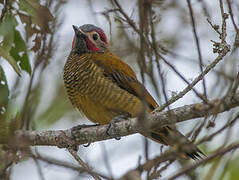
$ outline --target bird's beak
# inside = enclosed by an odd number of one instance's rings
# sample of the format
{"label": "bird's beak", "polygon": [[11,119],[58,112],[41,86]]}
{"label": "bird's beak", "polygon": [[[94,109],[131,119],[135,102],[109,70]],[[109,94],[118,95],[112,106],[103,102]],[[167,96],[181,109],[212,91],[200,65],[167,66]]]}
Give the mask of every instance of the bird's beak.
{"label": "bird's beak", "polygon": [[86,37],[86,35],[81,29],[74,25],[72,25],[75,32],[75,35],[80,36]]}

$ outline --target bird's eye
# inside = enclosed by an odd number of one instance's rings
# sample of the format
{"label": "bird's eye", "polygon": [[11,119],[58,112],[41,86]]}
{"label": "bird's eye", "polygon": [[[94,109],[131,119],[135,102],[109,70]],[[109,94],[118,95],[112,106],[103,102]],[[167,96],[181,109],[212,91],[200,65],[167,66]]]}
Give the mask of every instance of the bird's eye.
{"label": "bird's eye", "polygon": [[92,37],[93,37],[94,40],[97,40],[98,38],[98,34],[94,33]]}

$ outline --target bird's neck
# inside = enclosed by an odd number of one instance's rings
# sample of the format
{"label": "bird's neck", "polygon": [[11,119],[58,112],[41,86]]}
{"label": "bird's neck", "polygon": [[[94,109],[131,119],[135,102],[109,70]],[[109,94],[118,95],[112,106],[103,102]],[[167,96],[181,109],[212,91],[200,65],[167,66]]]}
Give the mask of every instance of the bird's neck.
{"label": "bird's neck", "polygon": [[72,48],[71,53],[72,54],[81,56],[82,55],[87,53],[88,52],[84,49],[80,48]]}
{"label": "bird's neck", "polygon": [[72,55],[76,55],[81,56],[87,54],[91,54],[98,55],[96,54],[101,55],[107,53],[112,53],[107,49],[106,49],[103,51],[97,51],[93,52],[95,51],[89,52],[91,51],[86,51],[83,49],[73,48],[70,53]]}

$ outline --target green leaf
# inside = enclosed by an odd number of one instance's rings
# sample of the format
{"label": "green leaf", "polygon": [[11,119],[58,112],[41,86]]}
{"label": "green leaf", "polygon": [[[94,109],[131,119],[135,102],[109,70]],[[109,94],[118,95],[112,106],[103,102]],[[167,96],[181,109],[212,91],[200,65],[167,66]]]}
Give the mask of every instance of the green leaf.
{"label": "green leaf", "polygon": [[228,169],[228,171],[230,179],[233,179],[231,180],[235,179],[239,179],[239,160],[238,162],[239,158],[239,157],[235,158],[230,162]]}
{"label": "green leaf", "polygon": [[0,144],[4,144],[9,142],[9,137],[13,136],[14,133],[16,129],[19,129],[20,125],[20,118],[18,118],[19,116],[13,119],[11,115],[11,118],[7,118],[9,111],[8,107],[9,101],[9,90],[7,81],[5,73],[3,68],[0,65]]}
{"label": "green leaf", "polygon": [[14,42],[15,46],[10,50],[10,55],[14,58],[16,62],[20,62],[20,66],[21,68],[22,69],[30,74],[31,74],[31,67],[30,65],[25,42],[22,38],[20,32],[16,30],[14,30]]}
{"label": "green leaf", "polygon": [[0,35],[3,36],[3,41],[1,43],[2,47],[8,52],[11,49],[14,38],[14,30],[17,25],[17,23],[15,19],[12,15],[6,14],[3,19],[3,21],[0,25]]}
{"label": "green leaf", "polygon": [[[46,110],[42,111],[37,118],[35,122],[36,122],[36,127],[42,129],[40,128],[46,127],[57,122],[60,119],[68,113],[74,112],[74,110],[72,107],[72,106],[69,101],[66,101],[66,99],[65,88],[61,85],[63,84],[57,84],[57,90],[52,100],[47,107]],[[73,119],[72,117],[71,119]]]}
{"label": "green leaf", "polygon": [[1,35],[3,39],[1,43],[0,50],[0,57],[2,57],[9,62],[19,76],[21,73],[19,67],[14,59],[9,53],[9,52],[12,47],[12,46],[14,39],[14,32],[15,28],[17,25],[17,23],[15,19],[12,15],[6,14],[3,19],[3,21],[0,25],[0,37]]}
{"label": "green leaf", "polygon": [[[37,13],[36,14],[36,9],[35,8],[30,5],[32,4],[30,4],[25,0],[19,0],[19,8],[24,11],[27,12],[30,16],[35,17],[36,17]],[[33,0],[33,4],[37,4],[36,0]]]}
{"label": "green leaf", "polygon": [[6,142],[6,138],[5,138],[7,134],[7,130],[8,126],[7,127],[6,112],[7,108],[9,99],[9,91],[7,82],[5,74],[3,68],[0,66],[0,99],[0,142]]}
{"label": "green leaf", "polygon": [[0,45],[0,56],[2,57],[9,62],[15,71],[20,77],[21,75],[21,71],[17,63],[13,57],[2,47]]}
{"label": "green leaf", "polygon": [[4,112],[7,108],[9,97],[9,92],[8,85],[4,71],[2,67],[0,65],[0,95],[1,93],[0,100],[0,118],[2,113],[3,115],[3,110]]}
{"label": "green leaf", "polygon": [[55,123],[56,122],[61,118],[68,112],[72,109],[67,108],[68,102],[62,100],[62,98],[58,98],[60,97],[53,99],[52,103],[50,105],[47,109],[46,111],[42,112],[42,113],[39,117],[37,122],[38,122],[37,126],[40,127],[45,127]]}

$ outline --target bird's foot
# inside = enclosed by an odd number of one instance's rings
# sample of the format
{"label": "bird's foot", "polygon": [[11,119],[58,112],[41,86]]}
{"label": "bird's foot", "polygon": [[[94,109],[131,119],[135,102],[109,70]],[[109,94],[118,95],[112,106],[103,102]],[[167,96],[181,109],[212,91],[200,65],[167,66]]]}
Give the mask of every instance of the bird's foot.
{"label": "bird's foot", "polygon": [[119,115],[113,118],[110,122],[107,129],[107,134],[111,137],[115,138],[116,140],[120,140],[121,138],[117,135],[115,123],[122,121],[129,117],[129,115],[127,114],[121,114],[123,115]]}
{"label": "bird's foot", "polygon": [[[84,128],[94,127],[100,125],[98,124],[91,125],[81,124],[83,125],[78,125],[71,128],[71,133],[74,140],[76,140],[78,138],[79,134],[78,135],[79,130],[83,129]],[[90,146],[91,143],[90,142],[87,144],[82,146],[86,147]]]}
{"label": "bird's foot", "polygon": [[66,135],[66,133],[62,130],[59,136],[58,137],[57,142],[57,146],[60,148],[71,148],[75,151],[78,151],[78,146],[75,142],[74,139],[73,139]]}

